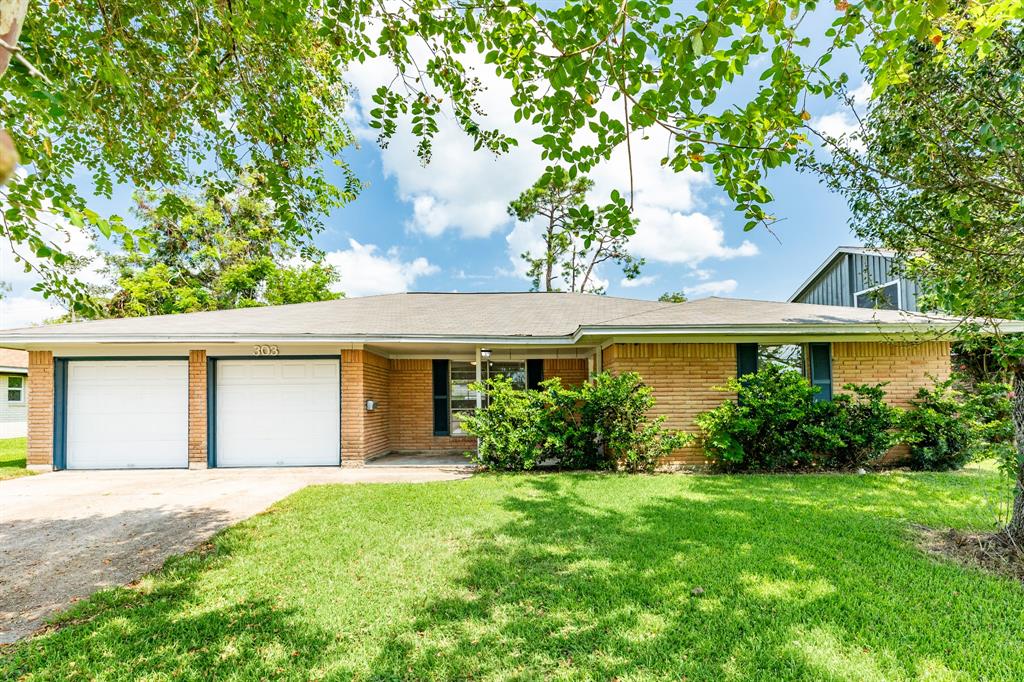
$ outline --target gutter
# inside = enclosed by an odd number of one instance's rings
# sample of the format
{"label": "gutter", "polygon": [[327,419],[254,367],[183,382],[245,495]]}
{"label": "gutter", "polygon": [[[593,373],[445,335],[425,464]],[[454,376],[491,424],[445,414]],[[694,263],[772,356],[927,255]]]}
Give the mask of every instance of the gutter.
{"label": "gutter", "polygon": [[[156,335],[18,335],[6,337],[0,332],[0,343],[7,347],[31,345],[152,343],[187,343],[206,344],[229,343],[280,343],[341,344],[398,343],[421,344],[440,343],[474,345],[496,344],[512,346],[541,345],[559,346],[576,344],[586,337],[633,336],[665,336],[688,337],[713,336],[806,336],[810,335],[839,336],[886,335],[901,336],[930,334],[949,335],[960,325],[958,321],[947,322],[891,323],[848,323],[758,324],[725,326],[717,325],[580,326],[572,335],[556,336],[506,336],[496,335],[474,336],[418,335],[335,336],[254,334]],[[998,326],[1001,333],[1024,332],[1024,321],[1009,321]]]}

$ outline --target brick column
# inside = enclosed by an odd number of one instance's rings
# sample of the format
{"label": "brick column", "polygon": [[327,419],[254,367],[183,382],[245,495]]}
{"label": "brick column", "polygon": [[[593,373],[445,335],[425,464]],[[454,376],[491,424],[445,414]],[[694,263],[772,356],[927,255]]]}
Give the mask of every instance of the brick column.
{"label": "brick column", "polygon": [[364,407],[364,350],[341,350],[341,458],[342,466],[360,467],[365,463],[365,426],[363,417]]}
{"label": "brick column", "polygon": [[208,441],[207,420],[207,355],[205,350],[189,350],[188,380],[188,454],[189,468],[201,469],[207,466]]}
{"label": "brick column", "polygon": [[52,466],[53,459],[54,399],[54,366],[52,351],[29,351],[27,391],[28,408],[27,425],[28,440],[27,461],[28,466]]}
{"label": "brick column", "polygon": [[[367,459],[387,453],[391,448],[389,428],[390,378],[390,361],[376,354],[362,350],[342,350],[341,355],[342,381],[341,436],[341,460],[343,466],[362,466]],[[375,409],[371,412],[365,407],[367,399],[375,402]]]}

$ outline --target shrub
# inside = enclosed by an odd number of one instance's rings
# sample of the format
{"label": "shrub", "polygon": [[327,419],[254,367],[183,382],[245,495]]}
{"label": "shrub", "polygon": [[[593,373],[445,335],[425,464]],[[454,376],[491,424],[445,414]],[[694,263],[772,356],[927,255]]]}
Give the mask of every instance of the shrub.
{"label": "shrub", "polygon": [[774,364],[769,364],[741,379],[731,379],[723,389],[737,393],[737,400],[727,400],[717,407],[698,416],[696,421],[702,432],[702,445],[709,459],[721,468],[731,470],[755,469],[772,470],[806,466],[813,463],[812,451],[808,446],[817,432],[809,430],[808,417],[813,405],[813,397],[817,390],[798,373],[783,369]]}
{"label": "shrub", "polygon": [[543,459],[543,451],[539,446],[544,440],[538,427],[544,410],[536,392],[515,389],[510,380],[503,376],[497,376],[479,384],[472,384],[471,389],[484,391],[488,397],[487,407],[463,418],[462,425],[464,430],[478,438],[478,449],[471,459],[477,464],[486,468],[502,470],[533,470]]}
{"label": "shrub", "polygon": [[893,430],[897,423],[898,411],[885,403],[884,384],[872,385],[847,384],[844,388],[850,393],[837,395],[830,401],[815,402],[814,397],[818,390],[798,373],[773,364],[769,364],[739,380],[731,379],[723,389],[735,392],[736,398],[696,417],[702,432],[702,445],[709,459],[720,468],[728,470],[778,470],[814,467],[845,469],[863,465],[882,456],[897,440]]}
{"label": "shrub", "polygon": [[902,418],[903,437],[910,450],[910,466],[916,470],[944,471],[961,468],[970,459],[973,441],[971,428],[966,418],[961,414],[963,402],[962,397],[952,386],[952,380],[937,383],[931,388],[921,388],[910,402],[911,407]]}
{"label": "shrub", "polygon": [[812,407],[807,430],[815,439],[809,446],[820,456],[819,465],[831,469],[852,469],[866,465],[880,458],[899,441],[898,427],[900,411],[885,403],[884,383],[874,385],[844,384],[845,393],[835,395],[831,401],[816,402]]}
{"label": "shrub", "polygon": [[994,382],[980,382],[973,384],[966,394],[960,413],[967,421],[972,434],[971,451],[971,458],[976,460],[995,459],[998,463],[1001,470],[1013,478],[1019,467],[1019,454],[1014,442],[1014,428],[1012,420],[1012,402],[1009,384]]}
{"label": "shrub", "polygon": [[531,470],[544,461],[553,461],[565,469],[621,469],[634,472],[654,469],[658,459],[689,441],[685,435],[667,430],[663,427],[664,418],[650,419],[647,414],[655,402],[651,391],[636,374],[629,373],[617,376],[602,372],[579,388],[565,388],[557,378],[542,382],[539,391],[514,389],[508,380],[500,377],[471,387],[486,394],[486,406],[463,420],[463,429],[479,438],[479,448],[473,456],[474,462],[489,469],[502,470]]}
{"label": "shrub", "polygon": [[652,391],[635,372],[612,376],[606,372],[595,376],[593,382],[581,386],[580,412],[583,431],[591,438],[587,468],[620,469],[633,472],[653,470],[659,459],[688,443],[693,438],[663,428],[665,417],[650,419],[647,415],[656,403]]}

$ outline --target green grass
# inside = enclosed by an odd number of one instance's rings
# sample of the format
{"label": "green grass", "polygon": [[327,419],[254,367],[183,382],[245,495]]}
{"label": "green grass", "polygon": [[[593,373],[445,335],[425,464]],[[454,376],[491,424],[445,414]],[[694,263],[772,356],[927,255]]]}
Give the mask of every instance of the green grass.
{"label": "green grass", "polygon": [[0,480],[8,479],[31,474],[26,468],[27,437],[0,439]]}
{"label": "green grass", "polygon": [[112,589],[76,606],[63,619],[63,627],[11,648],[0,661],[1,679],[329,679],[816,680],[1024,680],[1024,591],[1021,584],[925,556],[914,545],[912,525],[989,528],[999,481],[992,472],[976,469],[955,474],[771,476],[654,476],[568,475],[482,476],[459,482],[413,485],[324,486],[305,489],[260,516],[221,533],[207,549],[174,559],[135,589]]}

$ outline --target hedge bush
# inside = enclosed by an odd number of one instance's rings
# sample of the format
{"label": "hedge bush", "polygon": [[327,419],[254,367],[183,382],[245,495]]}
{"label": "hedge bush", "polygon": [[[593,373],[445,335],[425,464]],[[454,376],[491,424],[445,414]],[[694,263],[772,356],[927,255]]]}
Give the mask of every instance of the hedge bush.
{"label": "hedge bush", "polygon": [[470,387],[485,394],[485,406],[462,420],[463,429],[479,439],[479,448],[470,456],[477,465],[494,470],[527,470],[546,462],[567,469],[619,469],[629,471],[650,471],[659,459],[689,442],[690,437],[664,428],[664,417],[652,419],[647,416],[656,403],[651,390],[635,372],[616,375],[602,373],[592,377],[593,381],[576,388],[564,387],[557,378],[542,382],[538,391],[515,389],[505,377],[496,377]]}
{"label": "hedge bush", "polygon": [[736,393],[736,397],[697,417],[703,448],[709,460],[720,469],[735,471],[758,470],[770,471],[814,468],[847,469],[863,465],[882,456],[896,440],[892,432],[897,423],[897,411],[884,402],[883,384],[873,386],[849,384],[843,387],[851,394],[838,394],[830,401],[815,402],[814,397],[819,389],[813,386],[800,374],[773,364],[769,364],[740,379],[731,379],[722,389]]}
{"label": "hedge bush", "polygon": [[964,413],[965,397],[953,387],[954,380],[938,382],[931,388],[922,387],[910,402],[911,408],[904,415],[902,421],[903,439],[909,446],[911,468],[917,470],[944,471],[962,468],[971,458],[975,439],[970,422]]}

